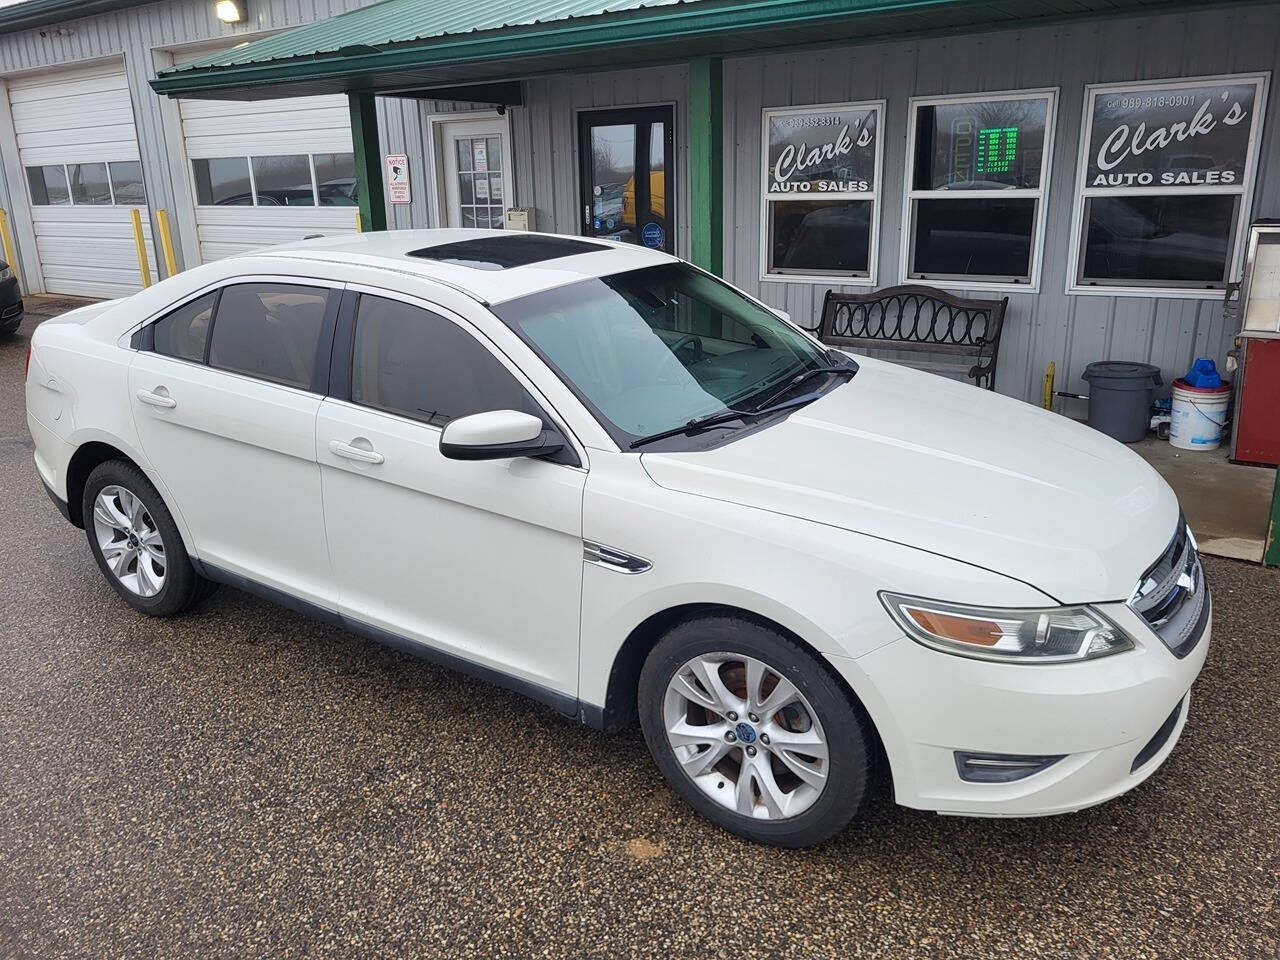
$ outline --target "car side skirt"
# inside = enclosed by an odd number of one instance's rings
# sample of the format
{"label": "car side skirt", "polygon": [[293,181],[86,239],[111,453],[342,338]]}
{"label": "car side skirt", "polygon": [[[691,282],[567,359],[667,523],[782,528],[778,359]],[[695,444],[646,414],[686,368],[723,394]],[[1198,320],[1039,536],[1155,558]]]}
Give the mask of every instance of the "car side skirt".
{"label": "car side skirt", "polygon": [[575,718],[585,725],[601,729],[604,725],[604,709],[514,675],[474,662],[339,612],[331,610],[272,586],[192,557],[190,562],[201,576],[256,595],[323,622],[346,629],[365,638],[514,692],[551,707],[563,715]]}

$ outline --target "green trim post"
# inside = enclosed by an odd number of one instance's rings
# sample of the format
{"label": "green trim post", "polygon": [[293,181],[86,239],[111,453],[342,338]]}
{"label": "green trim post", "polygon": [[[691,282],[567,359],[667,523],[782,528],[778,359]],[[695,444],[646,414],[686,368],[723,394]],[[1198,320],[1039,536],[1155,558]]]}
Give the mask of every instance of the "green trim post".
{"label": "green trim post", "polygon": [[348,96],[359,202],[360,228],[362,232],[387,230],[387,219],[384,192],[381,153],[379,144],[375,97],[372,92],[349,92]]}
{"label": "green trim post", "polygon": [[1273,491],[1273,497],[1264,548],[1263,565],[1273,567],[1280,567],[1280,469],[1277,469],[1276,482]]}
{"label": "green trim post", "polygon": [[701,57],[689,62],[687,96],[690,186],[690,241],[689,260],[715,275],[723,274],[723,221],[724,217],[723,174],[723,111],[722,62],[720,57]]}

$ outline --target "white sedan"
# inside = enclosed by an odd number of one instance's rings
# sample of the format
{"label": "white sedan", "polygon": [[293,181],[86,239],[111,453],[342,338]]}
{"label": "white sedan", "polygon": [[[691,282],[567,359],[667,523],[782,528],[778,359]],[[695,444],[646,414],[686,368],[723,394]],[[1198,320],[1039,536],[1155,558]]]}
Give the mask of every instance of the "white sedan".
{"label": "white sedan", "polygon": [[759,302],[680,260],[642,248],[550,235],[450,230],[310,240],[199,266],[124,300],[84,307],[42,324],[32,339],[26,393],[37,470],[57,506],[86,536],[102,572],[125,602],[153,616],[177,615],[226,582],[522,692],[592,726],[613,730],[638,721],[664,778],[698,811],[731,831],[780,846],[804,846],[835,835],[880,788],[908,807],[958,814],[1024,816],[1073,811],[1123,793],[1150,775],[1175,747],[1209,643],[1211,604],[1195,547],[1170,488],[1138,456],[1100,434],[1021,402],[904,367],[829,349]]}

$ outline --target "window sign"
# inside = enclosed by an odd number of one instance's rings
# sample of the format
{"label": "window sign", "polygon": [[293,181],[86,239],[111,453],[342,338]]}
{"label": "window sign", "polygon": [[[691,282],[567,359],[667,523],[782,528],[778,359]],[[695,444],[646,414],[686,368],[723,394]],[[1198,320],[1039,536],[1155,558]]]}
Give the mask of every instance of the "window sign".
{"label": "window sign", "polygon": [[877,152],[877,106],[841,106],[797,111],[770,111],[767,122],[767,187],[769,196],[789,194],[863,194],[873,191]]}
{"label": "window sign", "polygon": [[842,278],[859,283],[872,283],[876,257],[883,101],[769,109],[763,112],[762,137],[762,279],[778,278],[829,283]]}
{"label": "window sign", "polygon": [[1242,184],[1245,175],[1259,92],[1259,81],[1237,82],[1225,81],[1201,86],[1152,86],[1095,92],[1090,120],[1087,185],[1094,188],[1163,187]]}
{"label": "window sign", "polygon": [[1056,89],[912,99],[911,107],[910,155],[908,161],[907,229],[903,239],[903,274],[909,278],[936,282],[961,281],[966,288],[1034,287],[1037,281],[1044,230],[1043,185],[1048,184],[1049,150],[1057,97]]}
{"label": "window sign", "polygon": [[1266,74],[1097,85],[1087,87],[1074,219],[1068,292],[1216,297],[1238,273],[1265,108]]}
{"label": "window sign", "polygon": [[1049,94],[1022,97],[956,98],[916,101],[913,109],[917,149],[916,170],[912,180],[915,190],[988,189],[1038,189],[1041,181],[1047,121],[1052,104]]}

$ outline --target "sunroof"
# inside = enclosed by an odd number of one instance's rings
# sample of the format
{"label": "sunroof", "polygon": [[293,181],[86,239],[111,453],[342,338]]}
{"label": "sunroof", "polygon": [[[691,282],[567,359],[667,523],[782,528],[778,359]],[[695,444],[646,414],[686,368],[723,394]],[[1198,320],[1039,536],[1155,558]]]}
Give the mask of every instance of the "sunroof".
{"label": "sunroof", "polygon": [[596,251],[609,249],[606,245],[568,238],[513,233],[500,236],[487,236],[422,248],[409,252],[408,256],[490,271],[506,269]]}

